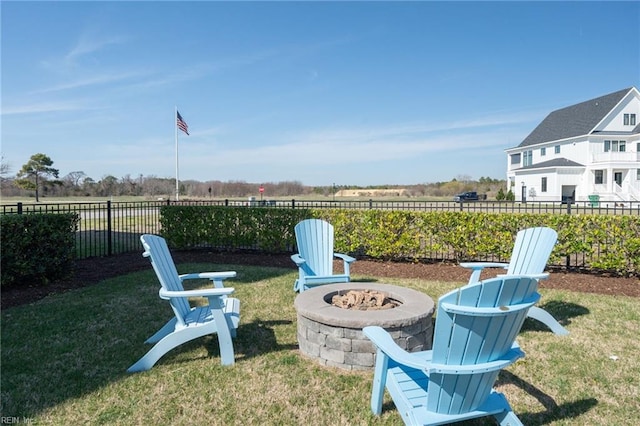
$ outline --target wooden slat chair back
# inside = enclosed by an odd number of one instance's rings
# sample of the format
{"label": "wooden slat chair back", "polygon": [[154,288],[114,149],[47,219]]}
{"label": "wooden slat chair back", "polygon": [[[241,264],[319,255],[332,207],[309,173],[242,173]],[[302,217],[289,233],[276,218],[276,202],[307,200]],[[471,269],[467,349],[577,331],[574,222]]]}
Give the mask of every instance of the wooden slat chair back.
{"label": "wooden slat chair back", "polygon": [[[160,283],[162,288],[168,291],[181,292],[185,290],[165,240],[154,235],[142,235],[141,241],[145,249],[143,256],[149,258],[152,266]],[[186,297],[174,297],[169,299],[170,306],[173,310],[178,322],[179,326],[185,327],[185,319],[191,310],[191,307]]]}
{"label": "wooden slat chair back", "polygon": [[[356,260],[352,257],[341,253],[334,253],[334,227],[326,221],[318,219],[307,219],[298,223],[294,228],[298,253],[290,256],[299,269],[299,276],[294,285],[294,290],[300,292],[322,284],[346,282],[350,282],[350,264]],[[343,262],[343,274],[335,274],[333,270],[333,258],[340,258]]]}
{"label": "wooden slat chair back", "polygon": [[445,424],[479,417],[494,416],[501,425],[522,425],[512,410],[504,395],[495,391],[493,387],[500,371],[525,355],[515,341],[530,307],[540,299],[537,290],[539,276],[502,276],[466,286],[442,296],[439,301],[434,334],[433,351],[409,353],[400,348],[385,330],[376,326],[363,328],[365,335],[372,340],[377,349],[371,407],[374,414],[381,414],[384,390],[388,390],[405,423],[412,425],[432,425]]}
{"label": "wooden slat chair back", "polygon": [[[557,241],[557,231],[547,227],[534,227],[520,230],[517,234],[509,263],[497,262],[474,262],[460,263],[463,267],[471,269],[472,273],[469,280],[469,284],[479,281],[481,273],[484,268],[503,268],[507,270],[506,275],[529,274],[539,274],[543,272],[553,249]],[[546,311],[539,307],[533,307],[529,311],[529,317],[538,320],[547,326],[556,334],[566,336],[569,332],[561,324]]]}
{"label": "wooden slat chair back", "polygon": [[507,275],[528,274],[538,274],[543,272],[553,249],[557,241],[557,234],[555,230],[547,227],[535,227],[521,230],[517,234],[507,271]]}
{"label": "wooden slat chair back", "polygon": [[[160,298],[168,300],[174,313],[174,317],[144,343],[156,343],[150,350],[126,371],[133,372],[148,370],[163,356],[172,349],[188,341],[210,334],[217,334],[220,350],[222,365],[232,365],[235,361],[232,341],[239,323],[240,303],[238,299],[229,297],[235,289],[224,287],[223,280],[237,276],[235,271],[194,273],[179,275],[165,240],[161,237],[149,234],[141,235],[141,242],[145,250],[142,255],[149,258],[161,286],[159,293]],[[208,279],[214,284],[212,289],[184,290],[183,281],[191,279]],[[189,297],[203,297],[208,299],[208,305],[197,307],[191,307]]]}

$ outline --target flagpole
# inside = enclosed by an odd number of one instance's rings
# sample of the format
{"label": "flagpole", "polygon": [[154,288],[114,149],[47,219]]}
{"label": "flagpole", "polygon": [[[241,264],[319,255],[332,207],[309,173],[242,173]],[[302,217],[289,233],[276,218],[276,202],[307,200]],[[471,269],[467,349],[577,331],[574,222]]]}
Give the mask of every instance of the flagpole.
{"label": "flagpole", "polygon": [[176,188],[176,201],[179,201],[179,180],[178,145],[178,134],[177,115],[178,113],[177,106],[175,106],[174,117],[175,139],[175,158],[176,164],[175,162]]}

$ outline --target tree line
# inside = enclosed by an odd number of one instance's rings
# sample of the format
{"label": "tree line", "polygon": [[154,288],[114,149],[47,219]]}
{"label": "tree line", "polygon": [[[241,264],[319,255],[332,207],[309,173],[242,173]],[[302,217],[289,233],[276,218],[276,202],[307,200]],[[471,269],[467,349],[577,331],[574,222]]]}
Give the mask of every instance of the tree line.
{"label": "tree line", "polygon": [[[82,171],[73,171],[61,177],[58,169],[53,167],[54,163],[49,156],[39,153],[32,155],[29,159],[14,176],[10,176],[11,169],[3,160],[0,164],[0,181],[3,196],[33,196],[37,202],[42,197],[82,197],[141,196],[156,199],[171,199],[175,197],[175,179],[152,176],[132,176],[128,174],[119,178],[109,174],[96,181]],[[199,199],[208,198],[232,198],[256,196],[273,197],[290,197],[308,195],[328,197],[343,189],[362,189],[362,186],[350,185],[307,186],[298,181],[251,183],[243,181],[224,181],[214,180],[203,182],[191,180],[181,180],[179,184],[180,199],[191,198]],[[505,199],[506,181],[487,177],[482,177],[477,181],[466,175],[460,175],[450,181],[410,185],[385,185],[367,186],[366,189],[386,189],[403,188],[409,197],[440,197],[449,196],[466,191],[475,191],[488,194],[488,198]],[[261,194],[260,187],[264,190]]]}

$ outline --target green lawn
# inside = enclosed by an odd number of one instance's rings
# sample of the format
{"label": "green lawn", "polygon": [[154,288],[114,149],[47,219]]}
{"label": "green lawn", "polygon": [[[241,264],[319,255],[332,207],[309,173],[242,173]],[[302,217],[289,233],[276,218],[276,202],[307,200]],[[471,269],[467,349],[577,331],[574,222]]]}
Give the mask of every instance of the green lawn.
{"label": "green lawn", "polygon": [[[98,285],[53,296],[29,305],[2,311],[1,415],[53,425],[90,424],[145,425],[149,424],[328,425],[358,425],[401,424],[401,420],[389,398],[380,418],[368,411],[372,372],[350,372],[322,367],[300,355],[297,349],[293,285],[297,272],[291,270],[228,265],[179,265],[180,272],[215,270],[237,270],[238,278],[226,281],[241,301],[241,322],[235,342],[236,365],[221,367],[216,337],[207,337],[185,344],[166,355],[148,372],[128,375],[125,370],[149,349],[143,342],[173,315],[167,302],[157,298],[158,285],[152,269],[108,280]],[[558,337],[528,319],[518,340],[528,356],[501,373],[497,388],[505,393],[524,425],[635,425],[640,417],[640,364],[637,339],[640,334],[640,299],[544,290],[541,304],[559,319],[568,320],[569,337]],[[417,289],[436,299],[457,284],[398,279],[384,281]],[[493,424],[489,419],[461,424]],[[376,278],[354,276],[355,280]]]}

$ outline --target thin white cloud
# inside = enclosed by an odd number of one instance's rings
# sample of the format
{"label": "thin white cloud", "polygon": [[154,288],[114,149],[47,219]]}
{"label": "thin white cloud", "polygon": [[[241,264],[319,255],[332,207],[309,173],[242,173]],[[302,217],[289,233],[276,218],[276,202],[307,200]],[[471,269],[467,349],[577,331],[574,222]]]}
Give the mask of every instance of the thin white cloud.
{"label": "thin white cloud", "polygon": [[146,75],[146,73],[138,72],[123,72],[125,73],[114,74],[92,75],[91,77],[81,78],[76,80],[58,84],[50,87],[34,91],[33,93],[43,93],[60,91],[69,90],[91,86],[102,85],[131,79]]}
{"label": "thin white cloud", "polygon": [[98,38],[87,34],[83,34],[72,49],[65,55],[65,60],[73,62],[79,58],[86,55],[91,54],[104,48],[111,45],[124,43],[127,39],[121,36],[109,36],[102,38]]}
{"label": "thin white cloud", "polygon": [[386,126],[362,128],[334,129],[315,131],[289,136],[289,140],[304,140],[309,143],[320,142],[332,142],[348,144],[385,140],[413,140],[418,139],[422,140],[437,139],[436,134],[441,133],[455,134],[462,132],[469,132],[475,129],[473,133],[477,134],[498,129],[526,124],[538,118],[538,113],[500,113],[490,116],[469,119],[464,121],[458,121],[435,123],[426,123],[422,122],[393,124]]}
{"label": "thin white cloud", "polygon": [[[237,166],[242,167],[267,164],[284,167],[290,165],[292,152],[296,154],[296,166],[310,166],[359,164],[393,160],[411,159],[431,153],[451,151],[454,146],[456,150],[463,149],[484,149],[494,147],[502,152],[505,142],[514,137],[513,133],[497,131],[486,133],[469,133],[440,137],[434,136],[409,139],[387,137],[370,139],[354,138],[339,138],[311,141],[307,140],[288,144],[238,149],[229,149],[219,146],[213,149],[215,161],[228,167]],[[197,148],[193,147],[184,148],[189,151],[190,163],[198,163],[203,165],[211,161],[211,145]]]}
{"label": "thin white cloud", "polygon": [[2,115],[30,114],[39,113],[48,113],[55,112],[72,111],[86,109],[85,106],[75,102],[36,102],[34,103],[19,105],[11,105],[7,106],[3,105],[2,110]]}

